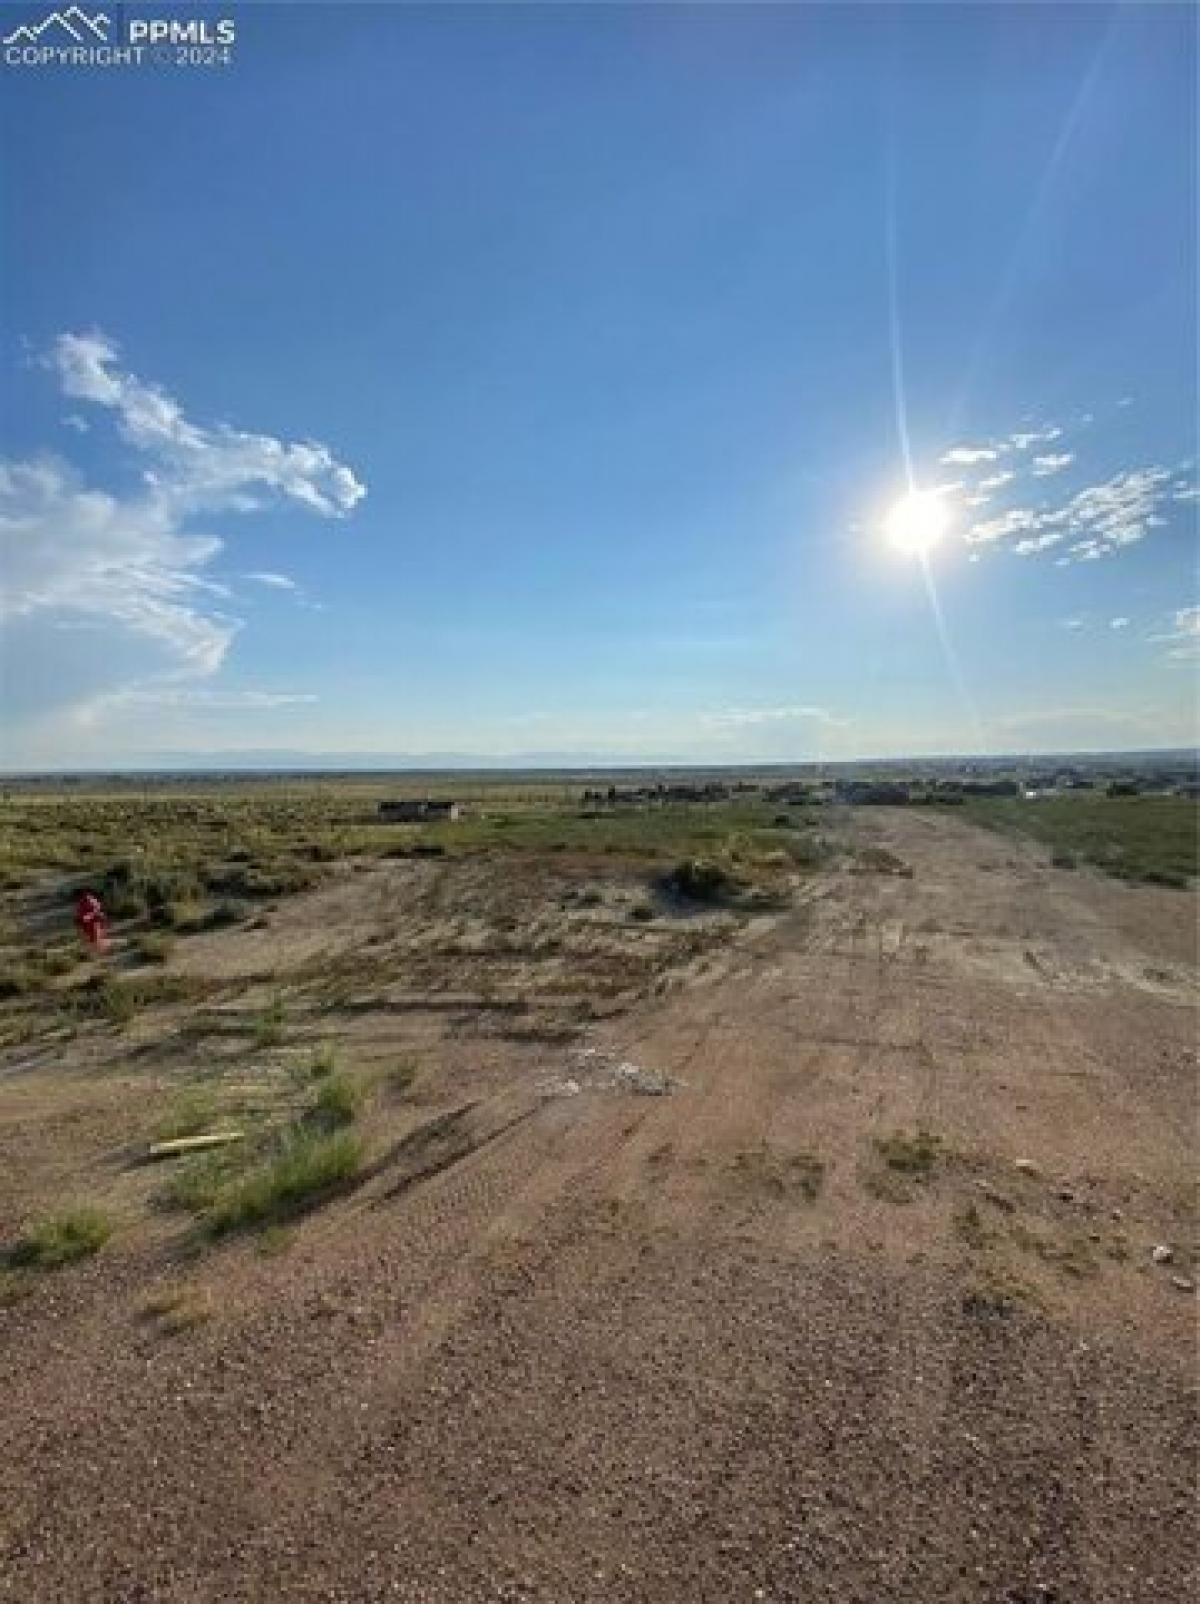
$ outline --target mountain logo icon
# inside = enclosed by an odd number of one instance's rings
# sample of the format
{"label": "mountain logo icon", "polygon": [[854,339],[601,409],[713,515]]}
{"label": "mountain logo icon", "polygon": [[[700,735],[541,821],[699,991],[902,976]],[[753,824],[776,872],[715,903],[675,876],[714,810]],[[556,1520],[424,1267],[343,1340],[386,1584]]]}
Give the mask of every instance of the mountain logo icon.
{"label": "mountain logo icon", "polygon": [[111,19],[101,11],[90,16],[77,5],[71,5],[66,11],[53,11],[36,25],[20,25],[0,41],[5,45],[38,43],[45,34],[65,34],[76,44],[85,45],[108,42],[107,30]]}

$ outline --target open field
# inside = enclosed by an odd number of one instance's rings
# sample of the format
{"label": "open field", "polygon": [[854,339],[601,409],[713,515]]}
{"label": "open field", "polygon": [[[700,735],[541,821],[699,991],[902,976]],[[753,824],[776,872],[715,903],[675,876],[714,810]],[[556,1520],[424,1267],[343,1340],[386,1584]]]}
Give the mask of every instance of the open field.
{"label": "open field", "polygon": [[1050,847],[1061,867],[1071,867],[1074,859],[1129,880],[1186,888],[1200,873],[1200,837],[1195,800],[1175,795],[1113,796],[1090,792],[1041,797],[1031,801],[1020,798],[971,798],[965,805],[968,817],[990,827],[1031,837]]}
{"label": "open field", "polygon": [[[1197,1581],[1194,1335],[1198,1237],[1194,1164],[1197,969],[1195,896],[1135,879],[1186,869],[1184,797],[973,798],[955,809],[782,803],[757,789],[700,805],[584,806],[583,784],[478,782],[466,820],[418,826],[381,824],[377,802],[403,786],[366,780],[15,790],[5,804],[0,1051],[0,1365],[0,1597],[23,1600],[580,1601],[968,1601],[1178,1604]],[[69,929],[69,891],[84,879],[102,883],[116,917],[112,952],[83,959]]]}

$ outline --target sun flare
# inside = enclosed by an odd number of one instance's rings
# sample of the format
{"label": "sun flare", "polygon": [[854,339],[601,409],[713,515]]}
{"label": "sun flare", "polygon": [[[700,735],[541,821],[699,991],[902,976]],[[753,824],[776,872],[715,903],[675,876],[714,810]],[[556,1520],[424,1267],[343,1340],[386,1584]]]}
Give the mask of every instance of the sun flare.
{"label": "sun flare", "polygon": [[913,490],[901,497],[892,507],[887,515],[884,526],[888,539],[900,551],[908,555],[923,557],[937,545],[946,532],[950,521],[950,513],[938,491]]}

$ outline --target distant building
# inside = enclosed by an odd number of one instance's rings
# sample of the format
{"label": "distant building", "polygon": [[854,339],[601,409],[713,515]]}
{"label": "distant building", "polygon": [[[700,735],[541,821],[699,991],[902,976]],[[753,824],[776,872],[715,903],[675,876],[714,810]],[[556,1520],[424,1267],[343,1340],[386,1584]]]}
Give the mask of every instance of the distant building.
{"label": "distant building", "polygon": [[407,823],[424,823],[453,821],[462,817],[462,806],[457,802],[449,800],[421,799],[395,799],[382,801],[379,805],[379,816],[384,822]]}

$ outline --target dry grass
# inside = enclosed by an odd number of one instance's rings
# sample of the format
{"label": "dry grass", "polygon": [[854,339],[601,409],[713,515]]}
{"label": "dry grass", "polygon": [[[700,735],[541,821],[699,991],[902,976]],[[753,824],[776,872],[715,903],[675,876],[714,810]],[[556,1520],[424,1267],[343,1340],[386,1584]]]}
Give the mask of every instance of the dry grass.
{"label": "dry grass", "polygon": [[809,1152],[784,1152],[764,1144],[737,1154],[732,1163],[731,1174],[740,1185],[751,1191],[782,1197],[799,1196],[810,1202],[815,1201],[823,1187],[826,1167],[823,1160]]}
{"label": "dry grass", "polygon": [[363,1143],[350,1129],[332,1133],[299,1131],[288,1136],[271,1156],[218,1186],[204,1213],[205,1226],[213,1236],[289,1220],[314,1208],[343,1189],[357,1177],[363,1163]]}
{"label": "dry grass", "polygon": [[165,1334],[180,1334],[208,1322],[216,1312],[216,1303],[210,1287],[191,1284],[172,1284],[154,1290],[143,1298],[138,1307],[143,1319],[153,1322],[156,1328]]}
{"label": "dry grass", "polygon": [[103,1211],[93,1206],[83,1205],[64,1210],[41,1220],[24,1235],[10,1252],[10,1262],[18,1268],[51,1269],[94,1255],[107,1242],[112,1233],[112,1223]]}
{"label": "dry grass", "polygon": [[887,1168],[910,1178],[925,1179],[931,1176],[942,1154],[941,1139],[927,1130],[919,1129],[914,1132],[898,1130],[886,1136],[875,1139],[874,1146]]}

